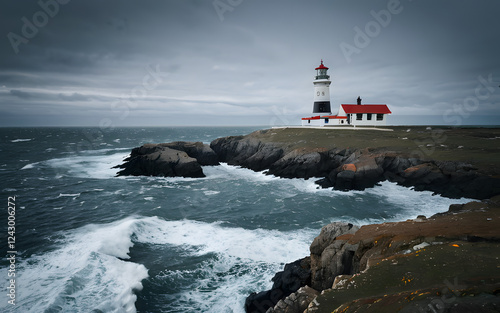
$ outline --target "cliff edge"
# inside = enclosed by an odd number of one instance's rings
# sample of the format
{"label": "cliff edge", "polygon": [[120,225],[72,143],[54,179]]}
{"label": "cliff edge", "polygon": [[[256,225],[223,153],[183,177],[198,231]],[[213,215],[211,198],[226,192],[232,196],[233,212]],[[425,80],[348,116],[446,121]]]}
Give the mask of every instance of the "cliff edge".
{"label": "cliff edge", "polygon": [[365,130],[355,130],[291,128],[272,129],[257,131],[248,135],[225,137],[214,140],[210,145],[218,156],[220,161],[239,166],[285,178],[315,178],[320,186],[327,188],[332,187],[339,190],[362,189],[370,187],[381,181],[388,180],[416,190],[429,190],[451,198],[464,197],[478,199],[486,199],[500,193],[500,146],[496,143],[500,138],[500,129],[480,129],[407,127],[392,127],[393,131],[387,132]]}
{"label": "cliff edge", "polygon": [[[319,236],[315,238],[310,247],[310,256],[306,258],[311,267],[302,269],[302,273],[308,272],[310,276],[301,278],[309,284],[296,285],[296,291],[276,299],[279,290],[270,290],[269,294],[275,298],[260,298],[253,294],[247,299],[246,312],[289,313],[364,312],[500,312],[500,271],[499,267],[500,249],[500,195],[489,200],[450,206],[448,212],[437,214],[428,218],[422,216],[402,222],[367,225],[360,227],[338,222],[323,227]],[[288,271],[288,281],[294,281],[293,272]]]}

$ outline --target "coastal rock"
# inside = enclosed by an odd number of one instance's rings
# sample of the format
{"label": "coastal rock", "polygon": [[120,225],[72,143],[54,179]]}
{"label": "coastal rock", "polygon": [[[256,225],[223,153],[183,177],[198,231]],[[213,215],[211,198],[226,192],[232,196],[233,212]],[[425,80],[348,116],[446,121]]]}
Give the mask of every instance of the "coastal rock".
{"label": "coastal rock", "polygon": [[283,300],[279,300],[277,304],[273,308],[269,308],[265,313],[302,313],[307,308],[309,304],[319,293],[319,292],[308,286],[300,287],[296,292],[291,294]]}
{"label": "coastal rock", "polygon": [[174,143],[154,144],[146,144],[140,147],[133,149],[130,156],[124,160],[124,163],[115,167],[123,169],[117,173],[117,176],[145,176],[184,177],[205,177],[200,165],[218,165],[217,156],[213,150],[200,142],[193,143],[191,142],[172,142]]}
{"label": "coastal rock", "polygon": [[275,162],[269,167],[268,173],[281,177],[288,178],[303,178],[307,179],[313,177],[319,177],[324,176],[328,173],[330,166],[327,157],[323,151],[307,151],[303,149],[291,151]]}
{"label": "coastal rock", "polygon": [[[345,235],[353,234],[360,228],[349,223],[335,222],[323,227],[319,236],[316,237],[310,247],[311,267],[311,287],[317,290],[323,290],[331,287],[337,275],[352,274],[353,266],[353,258],[358,245],[348,244]],[[344,239],[339,238],[344,237]]]}
{"label": "coastal rock", "polygon": [[245,310],[247,313],[260,312],[266,312],[269,308],[273,308],[278,302],[296,291],[301,287],[310,284],[311,275],[310,266],[310,258],[307,257],[285,265],[284,270],[278,273],[272,278],[273,284],[271,290],[264,291],[257,293],[253,293],[249,296],[247,298],[245,302]]}
{"label": "coastal rock", "polygon": [[205,166],[210,166],[219,165],[218,158],[217,154],[210,148],[210,146],[201,142],[192,142],[179,141],[175,142],[167,143],[158,145],[176,150],[183,151],[187,153],[189,157],[195,158],[200,165]]}
{"label": "coastal rock", "polygon": [[[455,161],[438,161],[417,159],[408,152],[396,151],[385,147],[371,148],[352,148],[332,147],[333,143],[318,144],[316,140],[328,131],[274,129],[257,131],[245,136],[234,136],[215,139],[210,145],[221,161],[233,165],[237,165],[257,171],[267,170],[267,174],[285,178],[318,178],[315,183],[324,188],[334,188],[338,190],[363,190],[374,186],[381,181],[387,180],[419,191],[428,190],[452,198],[463,198],[486,199],[500,193],[500,179],[493,168],[490,173],[486,170],[481,171],[472,164]],[[342,134],[337,138],[359,139],[349,134]],[[366,144],[372,144],[377,138],[367,138]],[[344,144],[349,145],[347,139]]]}

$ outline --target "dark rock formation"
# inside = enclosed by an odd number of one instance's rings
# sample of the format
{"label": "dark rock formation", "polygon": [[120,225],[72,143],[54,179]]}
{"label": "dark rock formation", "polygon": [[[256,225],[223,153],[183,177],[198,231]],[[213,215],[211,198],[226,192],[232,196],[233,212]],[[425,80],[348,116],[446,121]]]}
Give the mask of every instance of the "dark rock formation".
{"label": "dark rock formation", "polygon": [[117,173],[117,176],[157,176],[174,177],[178,176],[183,177],[205,177],[201,167],[203,165],[218,165],[218,158],[214,151],[209,146],[199,142],[171,142],[173,143],[153,144],[146,144],[140,147],[133,149],[130,156],[124,160],[124,163],[115,167],[123,169]]}
{"label": "dark rock formation", "polygon": [[312,274],[311,283],[311,287],[317,290],[323,290],[331,287],[337,275],[349,274],[353,274],[353,268],[352,263],[354,254],[358,248],[358,244],[349,244],[346,239],[338,239],[342,235],[355,233],[360,228],[351,224],[339,222],[335,222],[323,227],[319,236],[315,238],[310,247],[311,257],[311,268]]}
{"label": "dark rock formation", "polygon": [[409,187],[414,187],[416,191],[427,190],[452,198],[458,198],[465,197],[477,199],[485,199],[500,193],[500,178],[486,175],[470,164],[462,162],[446,162],[430,160],[422,160],[382,149],[375,150],[371,149],[339,149],[335,148],[327,150],[323,148],[290,148],[285,144],[277,142],[266,142],[259,140],[259,133],[266,133],[266,130],[245,136],[236,136],[220,138],[213,141],[210,146],[219,157],[219,161],[226,162],[231,165],[237,165],[257,171],[267,170],[267,174],[270,174],[285,178],[320,178],[317,182],[321,187],[328,188],[332,187],[338,190],[361,190],[372,187],[381,181],[388,180]]}
{"label": "dark rock formation", "polygon": [[311,273],[310,270],[310,258],[303,258],[291,263],[286,264],[283,271],[279,272],[272,278],[273,284],[271,290],[251,294],[245,301],[245,312],[250,313],[265,312],[270,308],[274,307],[280,300],[284,299],[291,294],[297,291],[301,287],[310,284]]}
{"label": "dark rock formation", "polygon": [[279,301],[274,307],[266,311],[266,313],[303,313],[310,303],[315,297],[319,295],[319,292],[308,286],[305,286],[300,288],[295,292],[291,294],[287,297]]}
{"label": "dark rock formation", "polygon": [[[499,308],[500,302],[498,295],[499,276],[490,274],[498,268],[497,256],[500,251],[500,195],[485,201],[450,206],[449,212],[437,214],[431,217],[420,216],[415,219],[402,222],[366,225],[359,228],[351,224],[336,222],[325,226],[310,246],[310,260],[311,280],[295,279],[300,260],[286,266],[285,271],[275,276],[273,289],[248,297],[246,304],[247,312],[287,313],[318,312],[363,312],[367,311],[388,312],[403,312],[424,311],[432,304],[443,312],[492,312]],[[300,284],[312,287],[303,287],[285,296],[284,289]]]}

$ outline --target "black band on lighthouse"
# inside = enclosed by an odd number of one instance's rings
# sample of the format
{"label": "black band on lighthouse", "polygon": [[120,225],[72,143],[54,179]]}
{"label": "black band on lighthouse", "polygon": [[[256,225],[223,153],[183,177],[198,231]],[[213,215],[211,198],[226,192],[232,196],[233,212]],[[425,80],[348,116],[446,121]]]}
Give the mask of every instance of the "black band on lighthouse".
{"label": "black band on lighthouse", "polygon": [[314,113],[330,113],[331,111],[330,101],[316,101],[315,103],[314,101],[313,112]]}

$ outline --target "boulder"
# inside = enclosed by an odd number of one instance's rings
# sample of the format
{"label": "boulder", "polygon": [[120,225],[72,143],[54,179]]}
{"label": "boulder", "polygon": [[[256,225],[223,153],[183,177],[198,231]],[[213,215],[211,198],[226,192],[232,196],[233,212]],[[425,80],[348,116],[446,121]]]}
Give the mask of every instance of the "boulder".
{"label": "boulder", "polygon": [[319,292],[308,286],[305,286],[300,288],[295,292],[291,294],[283,300],[279,300],[275,307],[267,310],[266,313],[302,313],[307,308],[309,304],[315,297],[319,295]]}
{"label": "boulder", "polygon": [[146,144],[140,147],[133,149],[130,156],[124,160],[124,163],[115,167],[123,169],[117,173],[117,176],[153,176],[176,177],[205,177],[200,165],[215,165],[219,164],[215,152],[209,146],[199,142],[172,142],[174,143],[152,144]]}
{"label": "boulder", "polygon": [[319,236],[316,237],[310,247],[311,257],[311,287],[317,290],[323,290],[331,287],[336,276],[344,274],[352,274],[353,268],[353,257],[358,245],[351,245],[347,243],[347,238],[343,239],[338,238],[354,233],[360,228],[349,223],[335,222],[323,227]]}
{"label": "boulder", "polygon": [[210,147],[210,146],[201,142],[190,142],[179,141],[170,143],[162,144],[158,144],[162,147],[167,147],[172,149],[186,152],[190,157],[195,158],[200,165],[204,166],[208,166],[219,165],[218,158],[217,154]]}
{"label": "boulder", "polygon": [[245,310],[247,313],[254,312],[266,312],[267,309],[272,308],[281,300],[284,299],[292,293],[296,291],[301,287],[310,284],[310,278],[311,274],[310,269],[310,258],[307,257],[285,265],[284,270],[275,274],[276,275],[272,278],[273,284],[271,290],[263,291],[259,293],[253,293],[249,296],[247,298],[245,302]]}

